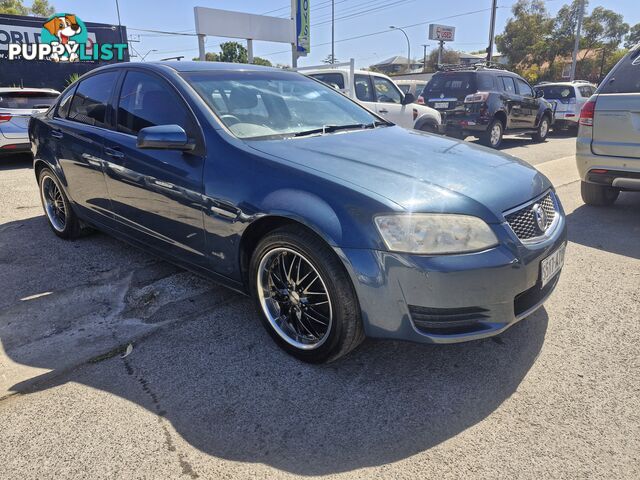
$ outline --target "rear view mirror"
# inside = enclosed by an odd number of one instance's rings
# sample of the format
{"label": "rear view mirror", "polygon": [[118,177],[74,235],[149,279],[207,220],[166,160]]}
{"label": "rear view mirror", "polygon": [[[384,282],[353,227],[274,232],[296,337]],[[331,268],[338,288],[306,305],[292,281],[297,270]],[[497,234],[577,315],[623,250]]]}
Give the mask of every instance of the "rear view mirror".
{"label": "rear view mirror", "polygon": [[406,93],[404,97],[402,103],[403,105],[407,105],[415,102],[416,98],[415,97],[412,93]]}
{"label": "rear view mirror", "polygon": [[137,147],[141,149],[157,149],[174,150],[189,151],[195,149],[195,144],[193,140],[189,139],[184,129],[177,125],[162,125],[143,128],[139,131],[137,139]]}

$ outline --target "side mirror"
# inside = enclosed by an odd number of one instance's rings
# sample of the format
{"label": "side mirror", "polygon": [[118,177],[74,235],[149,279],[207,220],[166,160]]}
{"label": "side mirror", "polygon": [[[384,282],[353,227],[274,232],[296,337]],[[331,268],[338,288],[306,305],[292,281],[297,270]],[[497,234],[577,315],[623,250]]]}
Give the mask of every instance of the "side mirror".
{"label": "side mirror", "polygon": [[171,150],[190,151],[195,148],[195,142],[188,137],[184,129],[177,125],[161,125],[143,128],[139,131],[137,139],[137,147],[141,149],[156,149]]}
{"label": "side mirror", "polygon": [[540,89],[536,89],[538,90],[535,90],[535,98],[540,98],[544,97],[544,91]]}
{"label": "side mirror", "polygon": [[404,97],[402,103],[402,105],[407,105],[415,102],[416,100],[415,96],[411,93],[407,93]]}

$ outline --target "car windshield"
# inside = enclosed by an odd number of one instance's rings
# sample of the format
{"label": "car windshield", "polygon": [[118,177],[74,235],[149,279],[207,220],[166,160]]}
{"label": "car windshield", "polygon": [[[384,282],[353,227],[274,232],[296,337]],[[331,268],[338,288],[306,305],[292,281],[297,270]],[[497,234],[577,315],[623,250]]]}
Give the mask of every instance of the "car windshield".
{"label": "car windshield", "polygon": [[301,136],[305,134],[321,134],[350,129],[372,128],[380,124],[378,118],[331,88],[319,82],[293,72],[253,71],[186,72],[183,76],[194,88],[229,130],[236,136],[243,139],[262,139]]}
{"label": "car windshield", "polygon": [[13,109],[40,109],[49,108],[54,103],[58,96],[58,93],[48,92],[42,92],[19,91],[15,92],[8,92],[0,93],[0,108]]}
{"label": "car windshield", "polygon": [[544,99],[556,99],[575,98],[575,91],[572,86],[562,85],[547,85],[537,87],[536,90],[542,90],[544,94]]}

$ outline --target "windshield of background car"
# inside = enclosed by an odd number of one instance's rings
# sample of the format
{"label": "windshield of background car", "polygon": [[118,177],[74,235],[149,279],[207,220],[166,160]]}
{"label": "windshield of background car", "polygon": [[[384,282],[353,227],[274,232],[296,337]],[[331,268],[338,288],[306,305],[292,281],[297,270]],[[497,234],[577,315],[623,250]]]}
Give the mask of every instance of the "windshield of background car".
{"label": "windshield of background car", "polygon": [[544,94],[544,98],[548,100],[559,100],[573,98],[575,97],[575,91],[573,86],[551,85],[546,86],[541,86],[536,89],[542,90]]}
{"label": "windshield of background car", "polygon": [[423,98],[435,98],[439,97],[444,98],[456,98],[464,96],[477,91],[474,73],[454,72],[448,73],[436,74],[428,83],[425,88]]}
{"label": "windshield of background car", "polygon": [[58,93],[38,92],[19,92],[10,92],[0,93],[0,108],[13,109],[42,109],[49,108],[54,103],[58,96]]}
{"label": "windshield of background car", "polygon": [[183,78],[190,83],[227,128],[238,138],[249,139],[282,138],[315,129],[321,129],[328,126],[367,125],[375,124],[379,119],[335,90],[319,82],[293,72],[257,72],[212,71],[183,73]]}

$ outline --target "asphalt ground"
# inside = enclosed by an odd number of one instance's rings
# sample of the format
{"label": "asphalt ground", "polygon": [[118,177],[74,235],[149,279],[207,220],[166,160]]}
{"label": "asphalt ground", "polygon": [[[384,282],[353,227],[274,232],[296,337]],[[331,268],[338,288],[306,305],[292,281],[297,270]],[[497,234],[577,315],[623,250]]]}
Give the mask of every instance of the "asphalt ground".
{"label": "asphalt ground", "polygon": [[[495,338],[466,344],[435,346],[369,340],[347,357],[328,365],[310,367],[280,352],[262,328],[249,300],[100,233],[67,243],[54,236],[45,223],[29,159],[0,160],[0,478],[285,478],[326,475],[337,478],[640,478],[640,195],[627,193],[610,209],[593,208],[582,204],[573,159],[575,138],[554,137],[538,146],[523,138],[509,138],[502,149],[536,165],[553,179],[567,214],[569,239],[564,270],[555,293],[540,311]],[[130,342],[134,348],[124,360],[120,355]]]}

